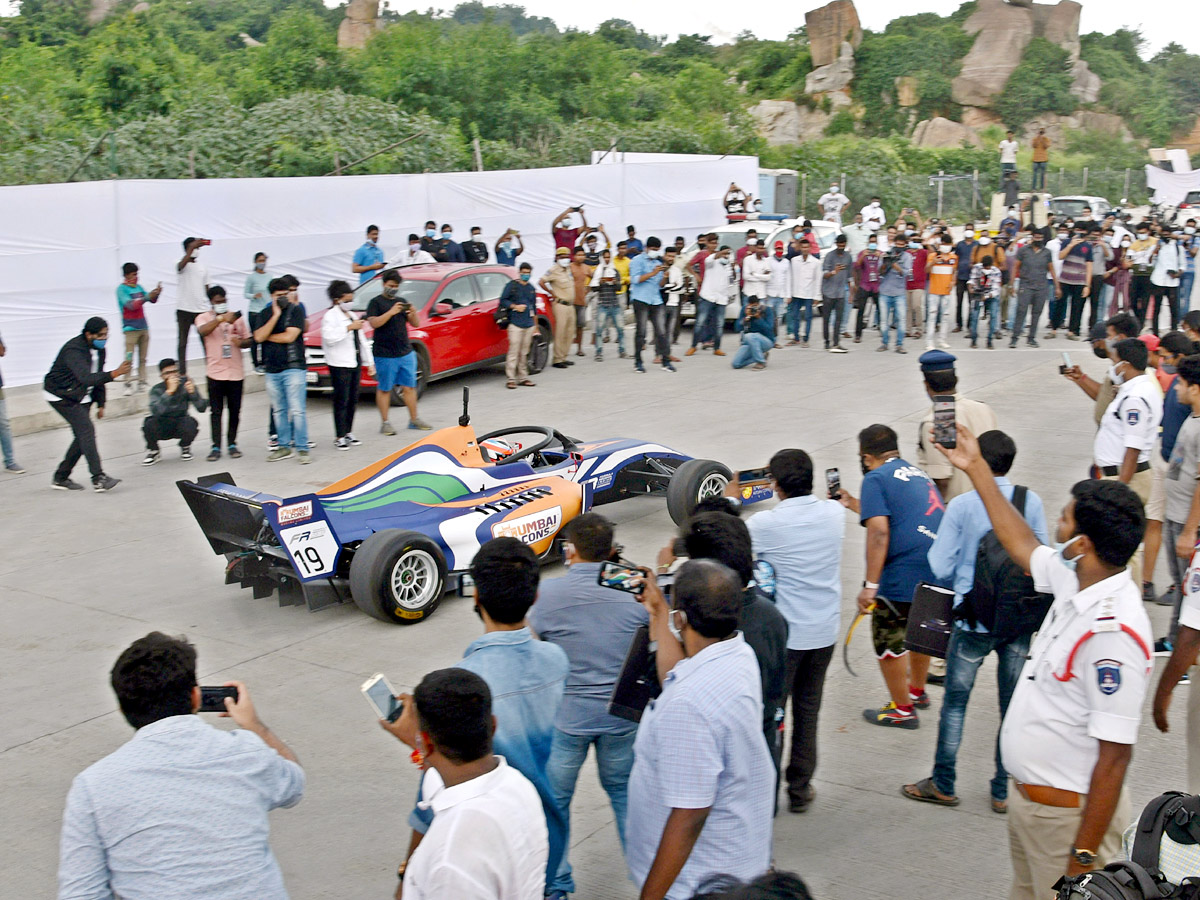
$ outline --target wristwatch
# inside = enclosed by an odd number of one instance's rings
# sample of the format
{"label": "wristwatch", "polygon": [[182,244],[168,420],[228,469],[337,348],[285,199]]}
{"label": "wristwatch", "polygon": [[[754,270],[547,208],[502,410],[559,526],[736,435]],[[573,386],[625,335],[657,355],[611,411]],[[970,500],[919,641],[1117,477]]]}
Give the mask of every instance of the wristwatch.
{"label": "wristwatch", "polygon": [[879,584],[864,580],[862,583],[862,587],[865,589],[874,590],[878,590]]}
{"label": "wristwatch", "polygon": [[403,882],[404,878],[408,860],[406,859],[398,865],[397,870],[397,875],[399,880]]}
{"label": "wristwatch", "polygon": [[1097,852],[1092,850],[1073,848],[1071,855],[1075,862],[1084,867],[1091,867],[1096,864]]}

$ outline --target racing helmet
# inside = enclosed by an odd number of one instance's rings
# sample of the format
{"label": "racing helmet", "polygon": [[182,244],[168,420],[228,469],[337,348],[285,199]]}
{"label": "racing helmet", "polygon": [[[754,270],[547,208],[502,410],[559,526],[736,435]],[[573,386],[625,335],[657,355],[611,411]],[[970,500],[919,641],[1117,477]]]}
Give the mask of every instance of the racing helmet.
{"label": "racing helmet", "polygon": [[480,442],[479,447],[484,459],[490,462],[499,462],[513,455],[520,446],[500,438],[493,438]]}

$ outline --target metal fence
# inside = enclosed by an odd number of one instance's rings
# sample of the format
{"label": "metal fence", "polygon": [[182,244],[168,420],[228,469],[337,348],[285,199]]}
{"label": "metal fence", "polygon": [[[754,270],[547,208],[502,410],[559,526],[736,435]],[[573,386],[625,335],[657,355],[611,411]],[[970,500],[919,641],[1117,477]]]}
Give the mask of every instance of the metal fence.
{"label": "metal fence", "polygon": [[[976,172],[966,173],[941,172],[928,175],[901,174],[895,175],[876,175],[848,172],[841,175],[842,190],[852,201],[851,208],[856,211],[877,195],[890,219],[895,219],[904,208],[915,208],[926,218],[934,216],[960,222],[988,213],[992,194],[999,189],[1000,172]],[[1078,171],[1051,170],[1046,173],[1045,189],[1053,196],[1086,195],[1103,197],[1112,204],[1136,206],[1150,203],[1144,168],[1091,170],[1086,168]],[[797,188],[799,209],[810,218],[817,218],[821,213],[815,202],[831,183],[825,178],[801,173]],[[1029,190],[1031,172],[1018,173],[1022,189]]]}

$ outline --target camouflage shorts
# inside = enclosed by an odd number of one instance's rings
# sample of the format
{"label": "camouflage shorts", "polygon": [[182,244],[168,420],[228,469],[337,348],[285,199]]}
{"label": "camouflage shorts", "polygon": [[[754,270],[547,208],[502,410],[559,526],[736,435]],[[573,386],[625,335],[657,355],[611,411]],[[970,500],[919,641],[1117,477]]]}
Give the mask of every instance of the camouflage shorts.
{"label": "camouflage shorts", "polygon": [[907,652],[904,643],[911,604],[893,604],[898,612],[893,612],[880,597],[872,614],[871,630],[874,648],[877,658],[881,659],[898,657]]}

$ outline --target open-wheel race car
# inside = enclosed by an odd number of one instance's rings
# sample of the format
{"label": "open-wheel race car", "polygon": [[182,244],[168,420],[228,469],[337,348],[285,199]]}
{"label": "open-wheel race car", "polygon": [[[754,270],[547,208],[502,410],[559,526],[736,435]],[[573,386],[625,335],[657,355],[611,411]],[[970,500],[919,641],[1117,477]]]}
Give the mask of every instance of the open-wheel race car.
{"label": "open-wheel race car", "polygon": [[[649,494],[665,495],[670,517],[681,525],[701,499],[724,494],[733,473],[718,461],[692,458],[656,443],[624,438],[581,441],[544,426],[512,426],[477,437],[470,423],[464,389],[464,411],[458,426],[441,429],[315,493],[281,498],[237,487],[227,472],[176,483],[214,552],[226,556],[226,583],[252,589],[255,598],[278,593],[280,606],[306,604],[311,611],[351,601],[371,616],[390,623],[410,624],[430,616],[449,587],[462,587],[462,579],[481,544],[495,537],[512,536],[528,544],[545,561],[556,559],[563,527],[573,518],[601,504]],[[528,444],[517,443],[518,436],[536,438]]]}

